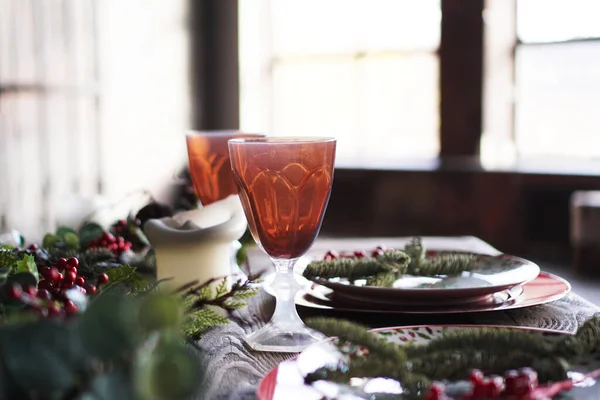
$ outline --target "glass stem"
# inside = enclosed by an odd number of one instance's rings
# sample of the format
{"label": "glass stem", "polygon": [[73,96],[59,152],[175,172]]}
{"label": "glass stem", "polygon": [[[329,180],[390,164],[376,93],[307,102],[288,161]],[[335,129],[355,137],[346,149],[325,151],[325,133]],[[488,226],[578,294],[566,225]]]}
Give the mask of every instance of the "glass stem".
{"label": "glass stem", "polygon": [[272,286],[276,296],[276,305],[274,313],[270,321],[284,329],[288,329],[293,330],[300,326],[304,325],[297,312],[295,304],[295,297],[300,287],[294,276],[294,265],[298,259],[275,259],[274,262],[276,269],[276,274]]}

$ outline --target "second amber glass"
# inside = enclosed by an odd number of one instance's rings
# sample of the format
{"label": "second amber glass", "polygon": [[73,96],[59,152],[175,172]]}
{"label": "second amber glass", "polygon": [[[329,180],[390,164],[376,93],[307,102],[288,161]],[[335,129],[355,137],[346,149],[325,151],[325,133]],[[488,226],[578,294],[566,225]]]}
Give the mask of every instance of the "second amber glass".
{"label": "second amber glass", "polygon": [[230,131],[189,132],[186,137],[190,173],[197,198],[205,206],[234,194],[237,194],[237,187],[233,179],[229,157],[228,140],[236,138],[244,138],[259,137],[263,135],[247,133],[234,130]]}

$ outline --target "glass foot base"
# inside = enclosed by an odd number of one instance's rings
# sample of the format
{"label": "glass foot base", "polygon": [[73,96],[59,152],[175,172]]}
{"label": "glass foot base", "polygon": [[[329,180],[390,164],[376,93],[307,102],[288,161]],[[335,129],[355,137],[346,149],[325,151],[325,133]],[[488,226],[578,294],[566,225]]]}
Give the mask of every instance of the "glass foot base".
{"label": "glass foot base", "polygon": [[302,351],[309,346],[328,338],[324,335],[303,325],[297,325],[288,328],[269,322],[259,330],[252,333],[246,337],[246,341],[251,348],[258,351],[281,352],[288,352],[293,353]]}

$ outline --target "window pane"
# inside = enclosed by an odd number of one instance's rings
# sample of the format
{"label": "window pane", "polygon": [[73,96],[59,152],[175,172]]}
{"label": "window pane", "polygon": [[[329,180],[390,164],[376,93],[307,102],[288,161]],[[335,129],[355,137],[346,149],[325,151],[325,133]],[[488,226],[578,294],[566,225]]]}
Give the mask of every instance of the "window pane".
{"label": "window pane", "polygon": [[518,151],[521,155],[529,156],[538,155],[583,156],[600,156],[600,74],[600,42],[584,42],[541,46],[523,46],[518,49],[516,63],[517,84],[516,139]]}
{"label": "window pane", "polygon": [[360,63],[360,74],[359,114],[362,137],[369,139],[355,142],[355,154],[364,158],[393,159],[402,159],[424,157],[436,157],[439,151],[438,73],[438,58],[432,54],[407,56],[396,56],[366,59]]}
{"label": "window pane", "polygon": [[338,157],[344,157],[354,152],[354,143],[358,137],[357,114],[358,101],[356,83],[356,67],[353,60],[339,60],[308,62],[296,62],[284,63],[275,67],[273,78],[273,130],[271,134],[282,136],[333,136],[338,138]]}
{"label": "window pane", "polygon": [[421,55],[364,58],[358,61],[346,59],[284,63],[275,67],[273,86],[274,90],[273,107],[274,125],[272,135],[312,135],[335,136],[338,140],[338,164],[366,159],[395,159],[436,156],[439,150],[438,121],[437,56],[431,55]]}
{"label": "window pane", "polygon": [[271,18],[273,51],[275,55],[304,54],[343,53],[366,51],[406,50],[411,49],[432,50],[438,47],[439,43],[441,14],[439,0],[305,0],[271,0],[270,20]]}
{"label": "window pane", "polygon": [[439,47],[441,24],[440,0],[361,0],[359,11],[359,19],[356,24],[359,40],[358,44],[359,50],[376,51],[403,50],[419,50],[434,51]]}
{"label": "window pane", "polygon": [[583,38],[600,37],[600,25],[597,20],[600,15],[600,1],[596,0],[518,0],[517,7],[517,33],[522,42],[552,42]]}

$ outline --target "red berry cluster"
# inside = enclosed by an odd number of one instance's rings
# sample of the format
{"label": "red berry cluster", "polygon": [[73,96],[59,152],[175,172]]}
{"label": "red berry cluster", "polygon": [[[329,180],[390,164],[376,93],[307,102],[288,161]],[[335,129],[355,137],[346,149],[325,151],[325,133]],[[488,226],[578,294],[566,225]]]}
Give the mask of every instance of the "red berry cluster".
{"label": "red berry cluster", "polygon": [[90,249],[106,248],[114,252],[115,257],[119,257],[121,254],[130,250],[132,246],[131,242],[125,240],[125,238],[121,236],[115,236],[109,232],[104,232],[100,237],[91,241],[88,247]]}
{"label": "red berry cluster", "polygon": [[[517,371],[513,370],[507,371],[504,375],[504,377],[496,376],[485,377],[483,373],[479,370],[472,370],[469,375],[469,379],[471,383],[472,387],[471,393],[461,400],[485,400],[497,398],[501,398],[509,400],[525,400],[529,399],[531,394],[538,386],[538,377],[536,372],[530,368],[523,368]],[[442,383],[436,382],[431,387],[425,399],[428,400],[449,400],[445,393],[445,388]]]}
{"label": "red berry cluster", "polygon": [[92,295],[96,293],[100,285],[107,283],[109,279],[106,274],[102,274],[96,278],[95,284],[91,282],[83,276],[79,275],[77,269],[79,262],[77,258],[73,257],[68,259],[64,258],[59,259],[57,263],[49,267],[45,267],[40,271],[42,278],[38,283],[37,287],[31,286],[24,288],[17,284],[14,285],[9,288],[9,295],[14,299],[18,300],[45,317],[69,316],[78,312],[77,306],[67,297],[66,291],[74,288],[78,290],[83,294]]}
{"label": "red berry cluster", "polygon": [[[127,220],[121,219],[123,220],[120,220],[112,226],[113,231],[118,234],[125,233],[129,230],[129,224]],[[138,218],[131,223],[137,227],[141,226],[141,222]]]}
{"label": "red berry cluster", "polygon": [[[367,252],[363,250],[357,250],[351,253],[345,252],[339,253],[334,250],[330,250],[324,255],[324,260],[333,260],[343,258],[363,258],[368,256]],[[384,246],[378,246],[370,252],[370,257],[376,257],[384,253],[388,249]]]}

